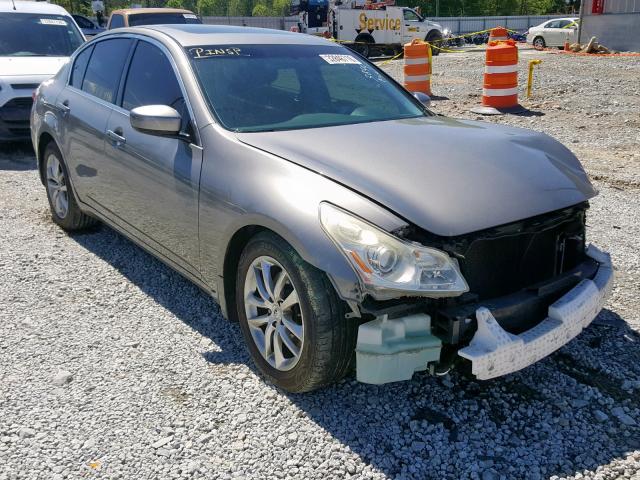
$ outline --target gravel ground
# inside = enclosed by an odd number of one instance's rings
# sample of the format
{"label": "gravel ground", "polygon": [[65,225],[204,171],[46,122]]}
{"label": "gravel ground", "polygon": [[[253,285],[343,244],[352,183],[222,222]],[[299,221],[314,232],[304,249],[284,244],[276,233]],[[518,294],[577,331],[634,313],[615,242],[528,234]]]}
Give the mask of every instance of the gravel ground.
{"label": "gravel ground", "polygon": [[[3,146],[0,155],[0,479],[123,478],[319,478],[470,478],[486,480],[505,478],[640,478],[640,301],[640,115],[640,59],[567,57],[551,53],[522,52],[521,61],[539,57],[544,60],[537,73],[530,116],[485,119],[545,131],[565,143],[581,158],[601,193],[592,203],[588,222],[590,239],[612,253],[617,270],[617,284],[606,309],[581,336],[549,358],[521,372],[490,382],[476,382],[455,373],[439,378],[417,374],[412,381],[379,387],[357,384],[352,377],[326,390],[304,395],[287,395],[264,382],[249,361],[238,326],[222,320],[217,305],[198,289],[107,227],[71,237],[50,223],[44,188],[38,182],[32,151],[26,146]],[[483,54],[448,54],[435,58],[433,92],[449,99],[433,102],[436,112],[475,119],[467,110],[478,102]],[[401,63],[384,65],[391,73],[400,73]]]}

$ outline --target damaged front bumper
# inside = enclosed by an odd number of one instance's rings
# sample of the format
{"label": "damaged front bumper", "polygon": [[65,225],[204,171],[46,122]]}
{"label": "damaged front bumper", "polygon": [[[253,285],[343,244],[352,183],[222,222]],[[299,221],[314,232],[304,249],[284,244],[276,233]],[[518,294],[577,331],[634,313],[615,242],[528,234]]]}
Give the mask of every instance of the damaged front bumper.
{"label": "damaged front bumper", "polygon": [[[518,296],[519,303],[481,302],[465,316],[462,323],[477,326],[474,334],[467,346],[457,351],[459,356],[471,361],[472,373],[479,379],[490,379],[520,370],[544,358],[576,337],[598,314],[611,291],[613,280],[613,271],[609,255],[590,245],[586,252],[590,263],[583,269],[579,268],[570,275],[580,275],[583,279],[554,302],[543,303],[548,296]],[[375,320],[360,325],[356,350],[357,380],[366,383],[380,384],[410,379],[415,372],[427,370],[429,363],[442,363],[443,339],[453,338],[451,334],[443,334],[441,328],[436,335],[432,330],[432,316],[422,312],[398,314],[389,310],[379,312]],[[543,311],[546,307],[547,317],[528,330],[516,335],[508,332],[500,324],[506,327],[504,311],[515,313],[519,311]]]}
{"label": "damaged front bumper", "polygon": [[587,250],[587,255],[599,263],[598,269],[593,279],[584,279],[577,285],[549,307],[547,317],[534,327],[518,335],[510,334],[501,327],[487,308],[481,307],[476,310],[477,330],[469,345],[459,350],[458,355],[472,362],[472,373],[479,379],[490,379],[523,369],[547,356],[567,343],[581,332],[598,315],[611,291],[613,282],[613,272],[610,256],[591,245]]}

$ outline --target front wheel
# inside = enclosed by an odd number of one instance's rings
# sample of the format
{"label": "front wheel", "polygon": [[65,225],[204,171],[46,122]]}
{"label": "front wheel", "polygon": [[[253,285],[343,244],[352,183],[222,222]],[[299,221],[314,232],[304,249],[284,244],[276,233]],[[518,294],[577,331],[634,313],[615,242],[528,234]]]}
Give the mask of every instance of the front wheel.
{"label": "front wheel", "polygon": [[236,305],[241,329],[250,354],[260,371],[274,384],[290,392],[302,392],[316,389],[339,380],[350,370],[354,356],[357,331],[357,325],[345,317],[345,310],[327,277],[324,273],[305,262],[289,244],[275,234],[263,233],[251,239],[241,256],[238,268],[236,288]]}
{"label": "front wheel", "polygon": [[546,46],[546,44],[544,38],[540,37],[536,37],[533,41],[533,45],[535,49],[539,50],[543,50]]}
{"label": "front wheel", "polygon": [[435,32],[428,35],[425,41],[431,45],[432,53],[433,56],[437,56],[440,54],[441,48],[439,47],[443,47],[443,38],[439,32]]}

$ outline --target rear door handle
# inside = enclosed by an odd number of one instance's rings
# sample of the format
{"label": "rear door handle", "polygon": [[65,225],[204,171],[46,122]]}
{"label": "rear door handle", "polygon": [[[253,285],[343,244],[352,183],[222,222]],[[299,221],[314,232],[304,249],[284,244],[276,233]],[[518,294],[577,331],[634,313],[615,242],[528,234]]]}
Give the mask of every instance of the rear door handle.
{"label": "rear door handle", "polygon": [[122,145],[126,143],[126,138],[119,134],[119,133],[123,133],[121,129],[116,129],[117,133],[111,130],[107,130],[107,136],[118,146]]}

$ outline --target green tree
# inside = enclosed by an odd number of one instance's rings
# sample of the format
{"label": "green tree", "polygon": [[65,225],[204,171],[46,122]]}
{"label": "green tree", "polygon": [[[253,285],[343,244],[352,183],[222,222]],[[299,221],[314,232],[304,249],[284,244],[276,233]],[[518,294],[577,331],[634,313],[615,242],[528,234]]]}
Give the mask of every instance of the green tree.
{"label": "green tree", "polygon": [[271,16],[288,16],[290,12],[290,4],[291,4],[290,0],[273,0],[273,4],[271,10]]}
{"label": "green tree", "polygon": [[253,4],[252,0],[229,0],[228,7],[228,16],[250,16],[253,8]]}
{"label": "green tree", "polygon": [[165,5],[165,7],[170,8],[185,8],[183,4],[182,0],[168,0]]}
{"label": "green tree", "polygon": [[270,15],[270,12],[267,6],[259,3],[255,5],[252,11],[252,16],[257,17],[265,17]]}
{"label": "green tree", "polygon": [[197,9],[200,15],[205,16],[227,16],[227,4],[226,0],[197,0]]}

